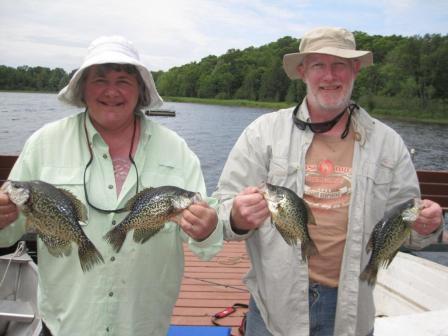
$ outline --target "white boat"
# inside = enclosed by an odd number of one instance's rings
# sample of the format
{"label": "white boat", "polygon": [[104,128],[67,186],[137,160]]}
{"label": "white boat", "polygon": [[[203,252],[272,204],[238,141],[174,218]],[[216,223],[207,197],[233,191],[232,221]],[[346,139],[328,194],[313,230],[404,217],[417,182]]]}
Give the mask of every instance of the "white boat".
{"label": "white boat", "polygon": [[38,279],[37,266],[32,259],[26,252],[24,243],[20,242],[15,253],[0,256],[0,335],[7,336],[38,336],[42,330],[41,320],[38,314],[37,305],[37,285]]}
{"label": "white boat", "polygon": [[374,292],[374,296],[376,309],[375,336],[448,336],[448,267],[411,254],[399,252],[394,259],[389,268],[379,270],[377,282]]}

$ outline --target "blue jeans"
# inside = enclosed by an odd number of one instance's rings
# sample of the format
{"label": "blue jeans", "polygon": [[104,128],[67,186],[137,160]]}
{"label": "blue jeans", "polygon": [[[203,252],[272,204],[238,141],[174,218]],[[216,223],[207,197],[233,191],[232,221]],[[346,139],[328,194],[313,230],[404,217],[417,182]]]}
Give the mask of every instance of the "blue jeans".
{"label": "blue jeans", "polygon": [[[332,288],[316,284],[310,284],[309,291],[310,328],[310,336],[329,336],[333,335],[337,296],[337,288]],[[247,314],[246,336],[272,336],[272,334],[268,331],[259,311],[252,297],[251,296],[249,303],[249,310]]]}
{"label": "blue jeans", "polygon": [[309,288],[309,296],[310,336],[329,336],[333,335],[334,331],[335,316],[336,312],[337,296],[338,289],[325,286],[315,283],[310,283]]}

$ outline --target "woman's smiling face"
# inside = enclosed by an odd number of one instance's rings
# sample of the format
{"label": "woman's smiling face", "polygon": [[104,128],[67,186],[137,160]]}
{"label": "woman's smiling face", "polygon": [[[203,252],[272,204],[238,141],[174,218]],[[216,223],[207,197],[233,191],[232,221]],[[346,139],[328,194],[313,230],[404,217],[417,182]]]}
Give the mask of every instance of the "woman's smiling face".
{"label": "woman's smiling face", "polygon": [[139,94],[139,86],[136,74],[131,74],[124,71],[118,71],[110,69],[105,71],[99,71],[96,65],[89,67],[85,81],[83,97],[88,109],[89,115],[94,123],[103,128],[112,130],[116,129],[133,120],[133,115],[138,102]]}

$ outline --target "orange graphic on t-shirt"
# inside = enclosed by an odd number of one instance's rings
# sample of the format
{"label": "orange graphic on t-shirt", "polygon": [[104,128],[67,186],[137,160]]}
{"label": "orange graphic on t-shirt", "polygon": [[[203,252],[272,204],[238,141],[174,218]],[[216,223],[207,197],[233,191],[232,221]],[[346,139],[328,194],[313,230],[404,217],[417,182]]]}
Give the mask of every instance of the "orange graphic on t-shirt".
{"label": "orange graphic on t-shirt", "polygon": [[334,169],[334,165],[333,165],[332,161],[328,160],[324,160],[320,162],[319,165],[318,169],[321,175],[326,176],[327,176],[333,173]]}

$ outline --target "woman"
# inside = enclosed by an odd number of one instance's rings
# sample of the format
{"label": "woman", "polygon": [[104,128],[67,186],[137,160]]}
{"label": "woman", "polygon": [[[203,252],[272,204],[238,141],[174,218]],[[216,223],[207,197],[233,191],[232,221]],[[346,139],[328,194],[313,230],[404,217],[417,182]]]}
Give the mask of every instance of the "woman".
{"label": "woman", "polygon": [[[168,222],[161,231],[143,244],[137,243],[129,236],[117,254],[103,238],[105,234],[124,219],[127,213],[121,211],[127,201],[143,188],[170,185],[207,195],[198,158],[178,135],[144,116],[140,109],[159,106],[162,102],[148,68],[139,61],[138,53],[130,42],[119,36],[100,37],[90,45],[86,58],[69,83],[59,94],[60,100],[72,105],[85,108],[85,111],[44,126],[30,137],[11,173],[9,180],[41,180],[70,191],[88,207],[87,224],[81,228],[102,254],[104,261],[85,273],[80,269],[77,252],[61,258],[54,258],[42,243],[38,240],[39,280],[39,309],[48,335],[165,335],[169,325],[171,313],[178,294],[183,273],[183,241],[187,242],[191,250],[204,260],[210,258],[222,248],[222,229],[218,224],[215,210],[205,202],[195,203],[182,212],[176,223]],[[0,194],[0,245],[6,246],[18,241],[25,231],[24,220],[6,194]]]}

